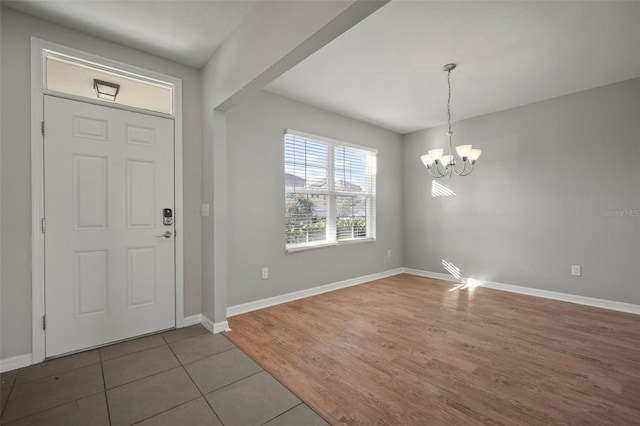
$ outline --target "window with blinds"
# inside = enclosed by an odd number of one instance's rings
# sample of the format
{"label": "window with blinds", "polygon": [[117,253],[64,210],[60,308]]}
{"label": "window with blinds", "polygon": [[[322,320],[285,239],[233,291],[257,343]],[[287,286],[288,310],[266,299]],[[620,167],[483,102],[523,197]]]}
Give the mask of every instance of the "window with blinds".
{"label": "window with blinds", "polygon": [[371,149],[287,129],[284,140],[285,204],[285,230],[286,250],[291,251],[336,244],[343,242],[369,241],[375,239],[375,201],[376,151]]}

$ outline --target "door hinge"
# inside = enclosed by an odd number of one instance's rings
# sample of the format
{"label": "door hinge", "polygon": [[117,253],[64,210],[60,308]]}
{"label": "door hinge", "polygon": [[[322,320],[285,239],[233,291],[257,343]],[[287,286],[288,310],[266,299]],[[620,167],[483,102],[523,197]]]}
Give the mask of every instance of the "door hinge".
{"label": "door hinge", "polygon": [[43,218],[42,217],[41,226],[42,233],[45,233],[46,231],[46,220],[47,219]]}
{"label": "door hinge", "polygon": [[46,330],[46,315],[43,315],[42,320],[42,329],[45,330]]}
{"label": "door hinge", "polygon": [[41,133],[43,137],[45,134],[45,122],[43,121],[41,121]]}

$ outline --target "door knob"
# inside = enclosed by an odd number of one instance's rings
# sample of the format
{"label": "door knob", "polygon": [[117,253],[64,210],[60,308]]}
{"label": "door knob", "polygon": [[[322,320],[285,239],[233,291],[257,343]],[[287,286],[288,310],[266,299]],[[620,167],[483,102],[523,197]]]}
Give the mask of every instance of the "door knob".
{"label": "door knob", "polygon": [[171,238],[172,234],[171,231],[167,231],[161,235],[156,236],[159,238]]}

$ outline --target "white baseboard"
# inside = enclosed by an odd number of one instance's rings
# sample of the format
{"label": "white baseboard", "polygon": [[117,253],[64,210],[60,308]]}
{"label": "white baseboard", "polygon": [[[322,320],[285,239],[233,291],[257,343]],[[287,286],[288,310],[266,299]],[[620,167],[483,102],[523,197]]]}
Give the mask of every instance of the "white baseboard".
{"label": "white baseboard", "polygon": [[226,320],[221,322],[215,323],[208,318],[203,315],[200,317],[202,318],[201,323],[204,327],[212,333],[215,334],[226,331],[231,331],[228,324]]}
{"label": "white baseboard", "polygon": [[30,353],[3,359],[0,359],[0,373],[2,373],[20,368],[26,367],[32,365],[32,354]]}
{"label": "white baseboard", "polygon": [[201,324],[208,330],[212,333],[214,332],[214,324],[211,320],[204,316],[201,316]]}
{"label": "white baseboard", "polygon": [[185,317],[183,322],[183,326],[186,327],[194,325],[199,324],[202,322],[202,315],[200,314],[196,314],[188,317]]}
{"label": "white baseboard", "polygon": [[302,290],[238,305],[227,307],[226,313],[228,318],[229,317],[284,303],[344,288],[388,277],[399,274],[403,272],[403,267],[364,276],[354,278],[334,283],[319,286],[308,289]]}
{"label": "white baseboard", "polygon": [[222,332],[231,331],[230,327],[229,326],[228,321],[225,320],[225,321],[214,323],[213,328],[213,333],[216,334]]}
{"label": "white baseboard", "polygon": [[[557,292],[496,282],[476,280],[476,285],[482,287],[515,293],[550,299],[583,305],[601,308],[640,315],[640,305],[632,304],[616,301],[588,297]],[[404,272],[408,274],[444,280],[454,282],[463,282],[467,279],[463,277],[459,281],[450,275],[428,271],[405,268]]]}
{"label": "white baseboard", "polygon": [[453,282],[461,282],[461,280],[456,280],[452,275],[434,272],[420,270],[409,268],[403,268],[403,272],[412,275],[443,280]]}

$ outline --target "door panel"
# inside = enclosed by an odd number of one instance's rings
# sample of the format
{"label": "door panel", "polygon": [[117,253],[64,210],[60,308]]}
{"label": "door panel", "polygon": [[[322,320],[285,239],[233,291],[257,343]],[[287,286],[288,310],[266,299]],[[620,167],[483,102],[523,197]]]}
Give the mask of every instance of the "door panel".
{"label": "door panel", "polygon": [[154,163],[134,160],[127,160],[127,179],[126,183],[127,191],[127,225],[129,229],[138,228],[154,228],[155,210],[155,204],[154,200],[155,190],[155,170]]}
{"label": "door panel", "polygon": [[[163,226],[163,208],[174,209],[173,120],[59,98],[45,95],[45,213],[47,224],[45,239],[45,304],[47,319],[46,342],[46,357],[53,356],[172,327],[175,323],[175,262],[174,226]],[[170,230],[170,239],[161,235]]]}
{"label": "door panel", "polygon": [[73,203],[74,229],[78,231],[89,229],[107,229],[107,190],[108,186],[107,177],[107,157],[81,155],[73,154]]}

